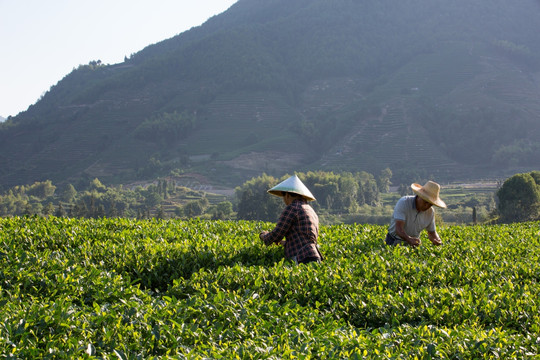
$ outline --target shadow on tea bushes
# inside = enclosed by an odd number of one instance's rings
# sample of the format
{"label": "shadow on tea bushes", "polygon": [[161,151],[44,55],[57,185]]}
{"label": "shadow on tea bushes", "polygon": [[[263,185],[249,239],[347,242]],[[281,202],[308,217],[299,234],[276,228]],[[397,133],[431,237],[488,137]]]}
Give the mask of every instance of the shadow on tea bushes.
{"label": "shadow on tea bushes", "polygon": [[115,270],[130,277],[144,289],[163,292],[178,279],[188,279],[200,271],[204,270],[212,273],[223,267],[228,267],[240,264],[245,267],[258,266],[271,266],[282,259],[279,249],[272,249],[261,256],[255,248],[246,247],[232,254],[223,252],[218,249],[208,248],[198,249],[194,247],[189,249],[179,249],[169,245],[158,250],[154,249],[149,253],[141,252],[133,253],[121,267],[117,267]]}

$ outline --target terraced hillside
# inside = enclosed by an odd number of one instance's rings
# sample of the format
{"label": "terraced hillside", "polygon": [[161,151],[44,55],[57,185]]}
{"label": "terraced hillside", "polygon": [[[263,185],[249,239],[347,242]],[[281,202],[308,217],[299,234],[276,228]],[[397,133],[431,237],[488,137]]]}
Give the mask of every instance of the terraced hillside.
{"label": "terraced hillside", "polygon": [[[526,122],[529,133],[537,133],[540,129],[540,87],[536,78],[529,75],[504,58],[486,59],[485,54],[459,44],[451,44],[439,52],[418,57],[396,72],[392,78],[364,97],[358,106],[372,104],[377,110],[377,114],[360,114],[351,121],[348,133],[342,138],[321,158],[320,165],[327,169],[379,171],[385,166],[395,169],[406,167],[418,169],[448,179],[481,175],[487,164],[464,164],[447,151],[449,146],[443,142],[456,134],[445,132],[452,127],[437,125],[437,115],[450,107],[454,115],[487,109],[495,109],[509,115],[502,121],[521,123]],[[470,157],[475,158],[475,147],[470,147]],[[487,143],[499,141],[488,137]],[[453,122],[452,115],[444,121]],[[485,135],[493,132],[486,128]]]}
{"label": "terraced hillside", "polygon": [[506,0],[394,0],[333,2],[325,0],[243,0],[199,27],[146,48],[120,64],[106,65],[93,62],[75,69],[25,112],[0,124],[0,186],[6,187],[46,180],[88,183],[88,177],[96,177],[108,184],[123,184],[183,173],[198,173],[214,184],[232,188],[263,172],[278,176],[296,171],[325,170],[367,171],[373,174],[390,167],[397,182],[434,176],[440,181],[504,177],[519,171],[528,171],[540,168],[540,27],[540,3],[535,0],[522,0],[519,7]]}

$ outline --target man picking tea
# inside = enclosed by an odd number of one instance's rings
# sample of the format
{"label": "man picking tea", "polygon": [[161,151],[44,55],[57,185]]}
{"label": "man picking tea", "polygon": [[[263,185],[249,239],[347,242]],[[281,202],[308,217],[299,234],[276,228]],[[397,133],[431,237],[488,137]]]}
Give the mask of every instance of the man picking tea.
{"label": "man picking tea", "polygon": [[432,206],[434,205],[441,208],[446,208],[446,204],[439,197],[440,185],[432,181],[428,181],[424,186],[414,183],[410,186],[416,195],[410,196],[405,196],[399,199],[396,204],[385,241],[387,245],[407,244],[414,247],[421,245],[420,235],[421,231],[427,229],[428,239],[435,245],[441,245],[442,242],[436,230],[435,221],[435,212]]}

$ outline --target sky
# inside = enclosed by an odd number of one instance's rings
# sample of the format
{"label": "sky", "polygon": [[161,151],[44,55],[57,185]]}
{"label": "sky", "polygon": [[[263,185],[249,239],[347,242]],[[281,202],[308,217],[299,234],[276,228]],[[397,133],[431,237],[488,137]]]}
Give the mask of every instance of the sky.
{"label": "sky", "polygon": [[0,117],[14,116],[36,102],[40,97],[65,76],[80,65],[99,60],[105,64],[116,64],[147,46],[172,37],[201,24],[213,16],[222,13],[234,4],[238,0],[95,0],[91,1],[73,0],[0,0]]}

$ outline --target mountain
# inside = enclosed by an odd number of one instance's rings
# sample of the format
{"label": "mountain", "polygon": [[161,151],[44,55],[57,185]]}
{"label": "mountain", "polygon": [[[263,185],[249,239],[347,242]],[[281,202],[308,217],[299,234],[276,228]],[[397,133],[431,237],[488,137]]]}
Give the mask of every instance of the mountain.
{"label": "mountain", "polygon": [[214,184],[234,186],[263,172],[275,175],[309,170],[378,172],[388,167],[394,172],[394,183],[430,177],[443,181],[499,176],[540,168],[540,1],[524,0],[517,5],[506,0],[381,0],[374,2],[351,0],[240,0],[227,11],[178,36],[144,48],[120,64],[108,65],[96,61],[81,66],[59,81],[33,107],[0,125],[0,184],[5,186],[45,180],[78,182],[97,177],[107,183],[125,183],[172,174],[191,174]]}

